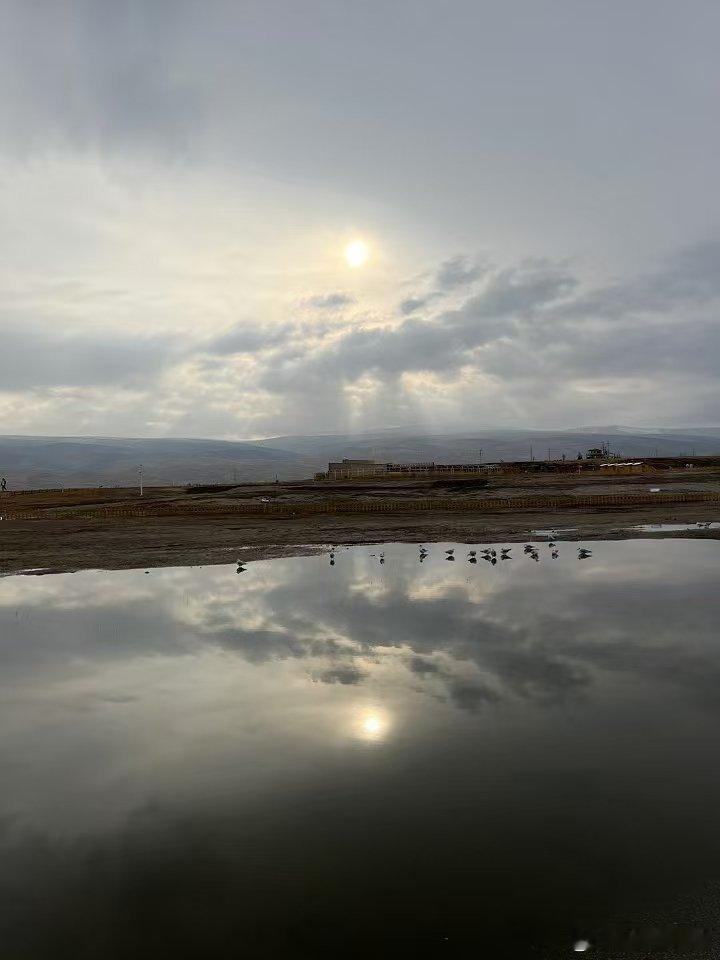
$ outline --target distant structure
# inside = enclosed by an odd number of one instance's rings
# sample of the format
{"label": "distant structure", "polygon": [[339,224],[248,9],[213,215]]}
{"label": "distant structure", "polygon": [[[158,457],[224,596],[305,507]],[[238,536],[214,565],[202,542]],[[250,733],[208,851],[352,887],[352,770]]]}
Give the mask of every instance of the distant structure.
{"label": "distant structure", "polygon": [[610,457],[610,451],[609,444],[603,443],[600,448],[590,448],[587,452],[587,459],[589,460],[602,459]]}
{"label": "distant structure", "polygon": [[623,474],[644,472],[651,467],[642,461],[621,461],[618,455],[610,455],[606,444],[602,447],[590,449],[586,458],[578,454],[578,460],[519,461],[513,462],[444,464],[435,462],[381,463],[367,459],[346,459],[329,463],[326,471],[315,473],[314,478],[318,481],[336,481],[381,478],[396,479],[416,477],[479,476],[486,477],[493,474],[524,474],[584,472],[588,471],[605,474]]}
{"label": "distant structure", "polygon": [[327,473],[315,475],[317,479],[330,479],[335,480],[377,476],[385,474],[387,465],[377,463],[373,460],[353,459],[344,459],[339,462],[329,462]]}
{"label": "distant structure", "polygon": [[500,469],[498,464],[440,464],[433,462],[407,463],[378,463],[372,460],[344,459],[338,462],[329,462],[327,471],[316,473],[315,480],[343,480],[360,478],[410,476],[427,476],[435,474],[484,474]]}

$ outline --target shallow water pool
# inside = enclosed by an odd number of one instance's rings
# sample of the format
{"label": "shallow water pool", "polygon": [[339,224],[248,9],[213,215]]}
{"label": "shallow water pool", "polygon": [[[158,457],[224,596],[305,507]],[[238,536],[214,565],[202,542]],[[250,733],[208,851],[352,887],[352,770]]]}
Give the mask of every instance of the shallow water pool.
{"label": "shallow water pool", "polygon": [[713,935],[715,892],[720,873],[720,657],[717,541],[671,539],[593,542],[581,560],[582,543],[536,544],[536,559],[519,545],[483,560],[482,545],[433,544],[423,561],[416,546],[392,544],[340,549],[330,554],[251,563],[240,575],[233,566],[8,578],[0,581],[0,941],[7,957],[280,957],[425,955],[515,957],[568,955],[579,941],[617,957],[653,936],[654,956]]}

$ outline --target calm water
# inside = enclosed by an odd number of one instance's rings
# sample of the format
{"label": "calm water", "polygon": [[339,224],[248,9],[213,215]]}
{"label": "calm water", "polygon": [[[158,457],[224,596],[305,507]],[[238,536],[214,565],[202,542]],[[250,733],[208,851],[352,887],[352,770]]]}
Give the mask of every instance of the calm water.
{"label": "calm water", "polygon": [[510,561],[468,563],[460,546],[451,562],[437,544],[421,564],[414,546],[390,545],[340,550],[332,567],[327,556],[260,562],[238,575],[234,566],[0,579],[0,955],[3,959],[363,956],[562,957],[586,938],[599,956],[685,956],[693,943],[711,956],[720,887],[720,544],[711,540],[592,543],[592,555],[580,561],[576,544],[561,544],[556,560],[543,542],[535,559],[516,545]]}
{"label": "calm water", "polygon": [[720,528],[720,522],[701,521],[693,523],[662,523],[642,524],[638,525],[633,528],[644,532],[655,532],[670,531],[675,532],[702,529],[716,529]]}

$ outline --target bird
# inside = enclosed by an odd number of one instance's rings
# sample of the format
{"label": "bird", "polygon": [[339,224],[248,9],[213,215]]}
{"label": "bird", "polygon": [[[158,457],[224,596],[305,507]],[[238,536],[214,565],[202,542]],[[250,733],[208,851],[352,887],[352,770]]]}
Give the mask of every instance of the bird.
{"label": "bird", "polygon": [[553,549],[551,555],[552,558],[554,559],[558,558],[559,554],[559,552],[557,549]]}
{"label": "bird", "polygon": [[549,549],[550,548],[554,548],[556,546],[555,542],[551,541],[548,544]]}
{"label": "bird", "polygon": [[446,549],[445,553],[449,555],[455,554],[454,553],[454,548],[448,548],[450,549]]}
{"label": "bird", "polygon": [[475,557],[476,555],[476,551],[474,550],[470,550],[468,553],[468,557]]}
{"label": "bird", "polygon": [[590,549],[583,548],[578,548],[578,559],[585,559],[593,555]]}
{"label": "bird", "polygon": [[246,568],[241,564],[240,563],[235,573],[239,574],[245,572],[246,572]]}
{"label": "bird", "polygon": [[524,547],[524,552],[527,554],[531,553],[535,550],[535,546],[532,544],[526,544]]}
{"label": "bird", "polygon": [[468,558],[467,558],[469,563],[476,564],[477,560],[476,556],[468,556]]}
{"label": "bird", "polygon": [[446,560],[449,561],[455,561],[455,558],[453,554],[449,554],[446,556]]}

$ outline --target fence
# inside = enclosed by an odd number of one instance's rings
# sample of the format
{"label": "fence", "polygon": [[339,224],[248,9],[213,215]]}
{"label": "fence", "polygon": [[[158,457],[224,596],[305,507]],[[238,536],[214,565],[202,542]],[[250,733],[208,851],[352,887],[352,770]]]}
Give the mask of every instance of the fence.
{"label": "fence", "polygon": [[436,497],[369,501],[347,500],[315,502],[279,503],[157,503],[100,506],[84,509],[62,509],[1,511],[5,519],[31,520],[42,519],[93,519],[102,520],[106,519],[179,517],[205,515],[240,515],[289,517],[318,514],[384,513],[402,513],[431,510],[440,511],[470,511],[485,513],[525,510],[542,510],[596,508],[613,508],[644,505],[687,503],[720,502],[720,493],[712,491],[691,491],[685,492],[612,494],[577,496],[570,495],[499,498],[454,498]]}

